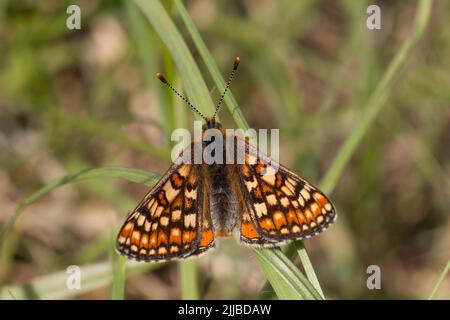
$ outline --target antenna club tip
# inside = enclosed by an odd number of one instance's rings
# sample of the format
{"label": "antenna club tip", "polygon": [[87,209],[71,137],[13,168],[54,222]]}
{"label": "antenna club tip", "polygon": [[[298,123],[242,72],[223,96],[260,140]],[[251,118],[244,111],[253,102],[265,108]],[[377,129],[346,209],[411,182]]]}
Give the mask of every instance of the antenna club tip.
{"label": "antenna club tip", "polygon": [[234,64],[233,69],[236,70],[239,65],[240,61],[240,57],[238,56],[236,56],[234,62]]}
{"label": "antenna club tip", "polygon": [[155,75],[161,82],[166,83],[167,83],[167,81],[163,75],[159,72],[156,72]]}

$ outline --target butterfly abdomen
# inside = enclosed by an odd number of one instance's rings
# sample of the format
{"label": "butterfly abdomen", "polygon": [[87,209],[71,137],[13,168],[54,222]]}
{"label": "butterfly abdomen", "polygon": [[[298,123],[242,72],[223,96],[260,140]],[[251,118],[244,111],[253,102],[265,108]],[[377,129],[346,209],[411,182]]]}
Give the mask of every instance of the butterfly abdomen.
{"label": "butterfly abdomen", "polygon": [[216,236],[224,236],[222,237],[230,236],[236,225],[239,211],[239,206],[235,192],[237,192],[231,188],[230,178],[232,169],[230,165],[218,164],[208,165],[209,185],[209,189],[211,193],[210,200],[211,217]]}

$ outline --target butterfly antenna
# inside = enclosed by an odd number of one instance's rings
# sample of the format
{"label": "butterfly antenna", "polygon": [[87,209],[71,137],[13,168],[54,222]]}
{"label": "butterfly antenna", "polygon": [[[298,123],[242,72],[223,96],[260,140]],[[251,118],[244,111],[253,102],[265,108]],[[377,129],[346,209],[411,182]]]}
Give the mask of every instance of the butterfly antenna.
{"label": "butterfly antenna", "polygon": [[214,118],[217,114],[220,109],[225,96],[228,90],[235,73],[235,72],[239,65],[240,61],[240,57],[238,56],[236,57],[235,58],[233,68],[231,72],[225,88],[223,93],[215,109],[215,111],[213,117]]}
{"label": "butterfly antenna", "polygon": [[176,90],[174,89],[172,85],[170,85],[164,76],[159,72],[158,71],[155,75],[162,83],[166,85],[180,98],[187,103],[190,108],[198,114],[205,120],[206,120],[206,118],[196,107],[192,105],[188,99],[182,95]]}

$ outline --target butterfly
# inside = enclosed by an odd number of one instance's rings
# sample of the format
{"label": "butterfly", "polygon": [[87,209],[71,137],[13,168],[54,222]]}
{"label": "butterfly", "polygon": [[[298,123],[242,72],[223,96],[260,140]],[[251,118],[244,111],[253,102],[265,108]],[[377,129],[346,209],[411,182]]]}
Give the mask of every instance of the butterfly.
{"label": "butterfly", "polygon": [[[194,148],[207,146],[205,141],[192,142],[190,146],[180,154],[169,169],[129,215],[119,232],[117,239],[117,250],[121,254],[138,261],[155,262],[185,258],[201,255],[215,246],[215,239],[219,237],[228,237],[237,229],[241,243],[253,246],[273,247],[285,243],[314,236],[326,229],[337,217],[335,207],[327,197],[313,185],[293,172],[262,154],[247,140],[237,136],[232,136],[234,150],[244,150],[242,162],[231,164],[226,163],[198,164],[193,160]],[[226,132],[215,118],[240,61],[236,56],[229,80],[212,117],[205,117],[183,96],[178,93],[159,72],[155,75],[205,120],[202,135],[212,129],[218,130],[226,141]],[[224,146],[223,153],[231,152],[229,148]]]}

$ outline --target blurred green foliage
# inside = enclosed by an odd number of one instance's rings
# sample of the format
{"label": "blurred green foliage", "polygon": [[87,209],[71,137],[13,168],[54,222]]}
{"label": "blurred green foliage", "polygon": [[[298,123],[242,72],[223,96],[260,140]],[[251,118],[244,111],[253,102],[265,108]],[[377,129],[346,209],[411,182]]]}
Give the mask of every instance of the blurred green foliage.
{"label": "blurred green foliage", "polygon": [[[89,167],[122,166],[163,173],[170,158],[170,132],[177,127],[191,128],[192,117],[186,107],[152,77],[155,71],[162,71],[176,88],[187,88],[186,75],[137,5],[131,1],[4,1],[0,2],[0,222],[2,228],[19,203],[35,191],[62,176]],[[338,208],[339,220],[321,236],[305,242],[326,296],[330,298],[423,298],[429,296],[449,258],[450,130],[450,30],[448,26],[450,2],[438,0],[433,3],[430,22],[422,38],[398,73],[380,112],[340,174],[334,180],[335,188],[330,196]],[[251,128],[280,128],[281,162],[314,183],[320,182],[342,145],[354,134],[371,99],[381,99],[387,90],[376,91],[389,64],[411,33],[418,1],[378,1],[382,11],[382,30],[367,30],[366,25],[368,1],[212,1],[196,0],[183,3],[222,74],[228,74],[234,55],[241,55],[242,64],[231,88],[234,98]],[[29,208],[5,242],[0,261],[0,285],[14,286],[53,273],[60,276],[68,264],[87,264],[108,259],[111,250],[111,230],[116,230],[127,213],[145,192],[141,187],[120,181],[91,180],[62,189]],[[213,253],[200,259],[200,298],[253,298],[259,295],[264,278],[250,282],[255,262],[252,254],[229,240]],[[177,266],[168,263],[134,281],[130,276],[125,296],[132,298],[173,298],[179,296],[179,280],[173,276]],[[175,4],[170,1],[162,1],[188,45],[215,102],[220,94],[220,86],[199,51]],[[372,264],[380,265],[382,272],[382,290],[367,290],[366,285],[366,267]],[[82,11],[81,30],[66,29],[67,5],[77,3]],[[214,260],[220,261],[248,278],[223,275]],[[225,127],[242,126],[227,110],[219,115]],[[446,277],[434,297],[449,298],[450,281]],[[109,297],[100,287],[91,292],[82,291],[85,298]],[[124,262],[118,261],[114,271],[120,278]],[[121,297],[121,289],[118,283],[112,291],[114,297]],[[104,226],[85,212],[104,218]],[[96,227],[88,233],[84,219]],[[101,212],[113,211],[112,217]],[[96,268],[87,272],[96,275]]]}

